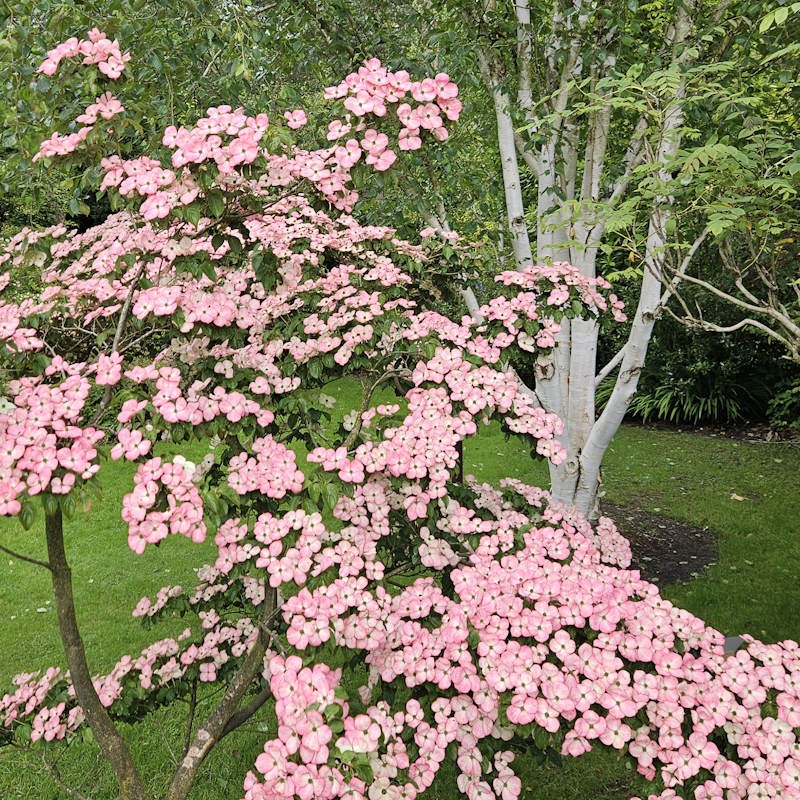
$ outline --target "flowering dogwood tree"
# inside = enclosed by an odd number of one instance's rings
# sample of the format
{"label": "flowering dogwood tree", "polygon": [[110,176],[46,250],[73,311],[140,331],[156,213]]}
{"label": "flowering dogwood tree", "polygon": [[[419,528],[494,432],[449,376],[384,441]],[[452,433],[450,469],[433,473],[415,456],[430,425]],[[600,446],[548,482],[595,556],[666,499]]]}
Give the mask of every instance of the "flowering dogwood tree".
{"label": "flowering dogwood tree", "polygon": [[[418,81],[371,60],[327,94],[343,108],[319,150],[264,146],[271,121],[227,106],[214,107],[191,128],[166,128],[161,151],[131,159],[105,155],[101,184],[121,210],[83,233],[59,227],[19,232],[0,258],[10,271],[25,260],[42,266],[40,294],[0,304],[0,333],[7,399],[0,416],[0,511],[30,525],[37,503],[44,509],[49,571],[69,670],[20,675],[0,702],[0,742],[48,747],[90,728],[126,799],[187,798],[201,763],[218,742],[270,703],[277,719],[241,788],[246,799],[415,798],[430,787],[442,762],[456,762],[458,788],[471,800],[519,797],[522,784],[511,765],[520,748],[579,757],[598,743],[625,751],[660,798],[800,797],[800,648],[792,642],[769,646],[748,638],[735,657],[726,658],[722,635],[659,597],[657,589],[629,569],[629,546],[606,517],[595,526],[539,489],[508,479],[495,487],[460,477],[461,443],[492,417],[556,465],[565,458],[560,419],[534,405],[505,364],[515,349],[547,354],[565,316],[622,318],[620,305],[605,283],[562,263],[501,273],[496,295],[472,317],[454,320],[429,307],[420,279],[446,254],[434,236],[420,246],[399,240],[390,228],[361,226],[350,214],[356,199],[350,173],[361,161],[379,171],[430,136],[443,140],[460,110],[455,84],[444,74]],[[179,637],[157,640],[139,654],[124,655],[107,675],[91,675],[76,619],[61,524],[91,492],[106,455],[138,465],[120,511],[136,554],[177,534],[198,542],[213,536],[218,557],[197,571],[197,586],[164,588],[133,611],[150,624],[176,612],[194,620]],[[221,688],[207,717],[189,728],[186,745],[169,787],[148,787],[118,726],[207,686]],[[124,103],[106,91],[77,116],[75,131],[46,138],[39,152],[44,160],[104,141]],[[52,50],[40,69],[50,76],[76,58],[117,80],[128,62],[117,43],[95,29]],[[349,373],[365,387],[360,405],[339,428],[331,420],[325,384]],[[395,402],[378,402],[375,392],[388,383],[402,388]],[[301,109],[283,118],[290,130],[310,124]],[[190,460],[181,452],[188,442],[205,453]]]}

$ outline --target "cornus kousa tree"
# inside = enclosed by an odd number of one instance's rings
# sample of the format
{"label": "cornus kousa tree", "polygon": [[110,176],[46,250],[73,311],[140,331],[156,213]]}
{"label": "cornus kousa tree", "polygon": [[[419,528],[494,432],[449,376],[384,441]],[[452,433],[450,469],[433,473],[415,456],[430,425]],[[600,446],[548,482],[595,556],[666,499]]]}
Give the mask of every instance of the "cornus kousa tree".
{"label": "cornus kousa tree", "polygon": [[[656,588],[628,569],[629,547],[606,517],[595,526],[544,491],[510,479],[492,487],[461,476],[461,444],[493,418],[555,465],[565,459],[559,419],[532,404],[505,363],[517,349],[548,354],[564,317],[622,317],[607,284],[562,263],[502,273],[481,313],[458,320],[427,307],[421,274],[435,273],[445,252],[433,236],[420,246],[399,240],[390,228],[361,226],[349,213],[356,199],[350,175],[360,163],[381,171],[402,151],[448,136],[445,121],[458,117],[457,86],[444,74],[416,82],[371,60],[328,94],[342,109],[319,150],[266,146],[270,120],[218,105],[191,128],[166,128],[161,150],[129,160],[107,154],[100,163],[103,187],[119,211],[88,230],[21,231],[5,249],[6,287],[23,260],[41,266],[41,292],[0,305],[6,401],[0,414],[0,510],[30,526],[35,506],[43,510],[49,569],[68,668],[18,676],[0,703],[0,743],[33,748],[59,747],[89,727],[126,800],[187,797],[202,762],[223,738],[266,709],[264,749],[241,779],[246,800],[415,798],[424,794],[444,762],[455,765],[458,789],[471,800],[520,796],[514,758],[523,751],[578,756],[600,744],[624,751],[658,798],[800,797],[800,648],[792,642],[769,646],[748,638],[736,656],[725,658],[723,636],[661,598]],[[198,569],[196,586],[166,586],[132,612],[150,625],[179,612],[191,620],[182,634],[123,657],[107,675],[92,675],[77,624],[61,525],[92,491],[107,459],[132,461],[137,469],[120,511],[134,554],[174,536],[215,540],[216,560]],[[188,720],[185,746],[169,786],[149,785],[119,728],[177,700],[207,695],[207,716]],[[43,141],[42,159],[99,146],[124,102],[104,92],[77,117],[75,130]],[[40,69],[49,74],[79,59],[116,80],[128,61],[116,43],[94,30],[53,50]],[[362,385],[361,404],[336,424],[324,388],[343,374]],[[310,124],[301,110],[290,110],[282,121],[290,130]]]}

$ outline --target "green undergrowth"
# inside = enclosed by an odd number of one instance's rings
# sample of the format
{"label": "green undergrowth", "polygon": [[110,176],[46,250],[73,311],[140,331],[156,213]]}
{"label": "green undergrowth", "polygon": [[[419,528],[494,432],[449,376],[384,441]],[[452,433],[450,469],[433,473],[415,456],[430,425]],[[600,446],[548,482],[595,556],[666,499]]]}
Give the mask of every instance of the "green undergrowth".
{"label": "green undergrowth", "polygon": [[[615,439],[603,469],[607,501],[617,505],[630,504],[719,533],[720,561],[701,577],[681,585],[665,587],[663,594],[727,633],[749,633],[769,641],[800,637],[800,549],[797,545],[800,515],[800,447],[787,444],[740,442],[685,433],[624,426]],[[137,557],[127,547],[125,526],[118,514],[122,495],[131,488],[132,465],[114,464],[103,470],[103,498],[88,515],[79,515],[68,524],[66,539],[73,570],[77,608],[93,671],[109,669],[121,654],[135,652],[157,636],[171,635],[183,629],[181,620],[146,633],[129,614],[140,597],[163,586],[193,580],[193,571],[213,556],[213,542],[198,545],[175,537]],[[3,553],[0,562],[0,686],[7,687],[13,674],[63,663],[47,571]],[[517,763],[523,782],[523,800],[624,800],[634,794],[647,795],[646,787],[617,754],[600,749],[577,760],[565,759],[562,767],[522,757]],[[267,712],[244,729],[228,737],[207,761],[192,800],[231,800],[241,797],[244,769],[250,768],[272,726]],[[465,446],[465,472],[490,482],[509,475],[540,485],[547,482],[546,466],[530,460],[528,447],[503,437],[497,426],[491,424]],[[186,712],[183,706],[160,712],[130,732],[135,754],[153,788],[165,786],[181,747]],[[70,796],[43,774],[37,755],[0,751],[0,797],[12,800],[59,800]],[[113,779],[91,744],[73,744],[58,755],[58,769],[65,780],[96,800],[116,798]],[[41,516],[30,531],[24,532],[16,520],[0,520],[0,544],[36,559],[45,557]],[[452,774],[446,771],[425,796],[434,800],[453,800],[458,796]],[[353,387],[338,383],[326,391],[338,399],[335,424],[353,401]],[[375,401],[391,400],[389,392]]]}

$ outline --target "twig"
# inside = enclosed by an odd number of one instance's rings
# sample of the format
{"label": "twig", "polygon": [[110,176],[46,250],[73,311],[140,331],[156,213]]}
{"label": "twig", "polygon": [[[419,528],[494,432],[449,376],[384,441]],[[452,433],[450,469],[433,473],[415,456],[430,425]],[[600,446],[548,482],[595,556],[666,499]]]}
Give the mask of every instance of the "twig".
{"label": "twig", "polygon": [[405,370],[392,369],[385,372],[374,382],[366,392],[357,411],[357,416],[353,428],[345,440],[342,445],[348,451],[354,444],[363,426],[362,414],[368,409],[370,401],[375,390],[381,383],[388,379],[406,374]]}
{"label": "twig", "polygon": [[169,741],[169,737],[163,726],[162,722],[158,717],[158,715],[154,715],[155,722],[158,727],[161,734],[162,740],[169,754],[170,758],[174,765],[177,765],[178,761],[177,757]]}
{"label": "twig", "polygon": [[26,556],[2,545],[0,545],[0,551],[1,551],[15,558],[34,565],[39,566],[51,571],[51,567],[50,564],[28,556]]}
{"label": "twig", "polygon": [[[144,273],[147,262],[142,260],[135,276],[132,281],[127,295],[120,313],[111,350],[112,354],[118,352],[121,339],[127,322],[128,314],[132,302],[133,296],[140,279]],[[100,418],[110,403],[113,395],[113,385],[107,384],[103,396],[90,425],[94,425]]]}
{"label": "twig", "polygon": [[[78,800],[92,800],[88,796],[73,788],[66,784],[62,778],[60,772],[55,764],[48,760],[45,752],[38,753],[40,759],[55,783],[65,792]],[[28,752],[34,752],[32,748]]]}
{"label": "twig", "polygon": [[602,382],[622,361],[624,357],[627,345],[623,345],[617,352],[613,358],[599,371],[595,379],[595,387],[598,387]]}

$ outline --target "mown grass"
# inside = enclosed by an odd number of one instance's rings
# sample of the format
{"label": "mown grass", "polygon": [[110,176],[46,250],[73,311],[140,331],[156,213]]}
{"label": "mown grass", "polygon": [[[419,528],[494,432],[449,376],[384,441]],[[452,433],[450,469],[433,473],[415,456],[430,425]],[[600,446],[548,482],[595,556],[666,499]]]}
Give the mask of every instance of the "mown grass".
{"label": "mown grass", "polygon": [[[800,548],[797,543],[800,527],[800,448],[792,445],[738,442],[690,434],[625,427],[616,436],[603,471],[608,500],[616,504],[634,503],[645,509],[711,529],[720,533],[720,561],[699,579],[663,590],[665,595],[727,633],[749,632],[768,641],[800,637]],[[118,517],[121,495],[129,489],[132,470],[124,464],[105,471],[103,501],[87,516],[79,516],[68,525],[67,543],[73,566],[77,605],[93,670],[108,669],[122,652],[134,652],[153,637],[130,618],[130,610],[143,594],[151,594],[166,583],[182,583],[211,555],[212,546],[172,540],[137,557],[127,547],[125,526]],[[46,570],[3,555],[0,565],[0,686],[7,686],[13,674],[63,662]],[[619,800],[648,792],[624,761],[613,753],[598,751],[560,766],[522,761],[523,797],[551,800]],[[194,800],[225,800],[241,797],[242,772],[253,765],[267,718],[226,739],[207,762],[193,796]],[[540,484],[547,481],[545,466],[531,461],[527,449],[490,426],[464,448],[467,471],[486,481],[509,475]],[[174,753],[180,748],[185,712],[180,708],[159,713],[145,724],[129,731],[135,754],[157,797],[173,767]],[[35,755],[0,752],[0,797],[16,800],[59,799],[69,797],[43,774]],[[96,800],[110,800],[116,796],[113,780],[91,744],[78,744],[61,753],[58,767],[65,780]],[[0,544],[39,558],[44,556],[40,519],[32,531],[24,533],[15,520],[0,520]],[[426,796],[443,800],[458,796],[446,771]],[[334,386],[329,392],[347,401],[348,387]]]}

